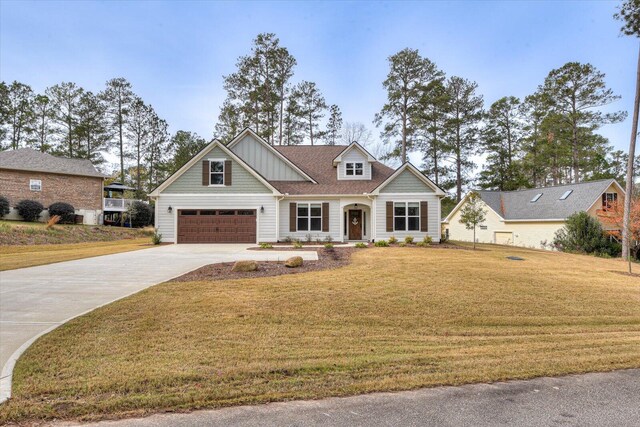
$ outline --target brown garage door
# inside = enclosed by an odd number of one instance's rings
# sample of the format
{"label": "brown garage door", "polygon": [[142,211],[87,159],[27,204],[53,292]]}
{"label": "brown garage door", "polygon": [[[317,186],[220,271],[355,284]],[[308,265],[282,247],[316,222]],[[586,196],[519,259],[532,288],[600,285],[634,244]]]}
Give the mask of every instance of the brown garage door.
{"label": "brown garage door", "polygon": [[256,243],[256,210],[178,210],[178,243]]}

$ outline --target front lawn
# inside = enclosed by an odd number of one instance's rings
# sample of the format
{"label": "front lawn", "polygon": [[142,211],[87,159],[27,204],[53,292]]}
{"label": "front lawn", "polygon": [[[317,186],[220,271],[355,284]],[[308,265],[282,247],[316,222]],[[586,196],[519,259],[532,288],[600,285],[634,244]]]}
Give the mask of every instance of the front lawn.
{"label": "front lawn", "polygon": [[15,245],[67,244],[74,243],[99,242],[141,238],[153,234],[153,229],[135,229],[118,227],[66,224],[57,224],[47,230],[44,223],[0,220],[0,246]]}
{"label": "front lawn", "polygon": [[[0,408],[0,422],[25,422],[57,418],[90,419],[139,415],[157,411],[175,411],[282,400],[315,398],[433,386],[640,367],[640,280],[622,274],[626,266],[621,261],[505,247],[482,246],[483,252],[460,249],[373,248],[356,251],[349,266],[337,269],[267,278],[220,281],[174,282],[158,285],[74,320],[38,340],[18,361],[14,375],[14,397]],[[506,260],[507,255],[521,256],[525,261]]]}
{"label": "front lawn", "polygon": [[68,244],[55,244],[12,246],[4,246],[0,245],[0,271],[15,269],[85,258],[143,249],[152,247],[149,238],[128,239],[102,242]]}

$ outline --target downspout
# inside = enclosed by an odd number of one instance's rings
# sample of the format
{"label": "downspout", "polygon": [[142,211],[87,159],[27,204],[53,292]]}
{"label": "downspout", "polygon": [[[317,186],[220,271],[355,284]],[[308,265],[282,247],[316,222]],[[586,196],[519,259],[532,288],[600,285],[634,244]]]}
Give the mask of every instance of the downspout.
{"label": "downspout", "polygon": [[375,242],[375,240],[377,232],[377,227],[376,212],[377,206],[375,198],[373,197],[368,193],[363,193],[368,199],[372,201],[371,214],[370,223],[371,221],[371,232],[370,241]]}

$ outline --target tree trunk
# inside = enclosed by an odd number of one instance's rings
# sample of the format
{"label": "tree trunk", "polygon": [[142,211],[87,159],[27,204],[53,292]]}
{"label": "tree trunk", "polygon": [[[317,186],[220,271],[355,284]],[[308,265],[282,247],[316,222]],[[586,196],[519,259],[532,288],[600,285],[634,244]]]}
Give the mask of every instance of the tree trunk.
{"label": "tree trunk", "polygon": [[629,150],[625,189],[626,191],[624,212],[623,216],[622,245],[622,256],[627,257],[629,264],[629,273],[631,273],[631,257],[629,256],[630,248],[630,232],[629,228],[631,207],[632,201],[634,168],[635,148],[638,129],[638,123],[640,104],[640,51],[639,49],[637,69],[636,89],[632,127]]}
{"label": "tree trunk", "polygon": [[475,251],[476,247],[476,227],[474,224],[473,231],[473,248]]}
{"label": "tree trunk", "polygon": [[309,122],[310,138],[310,142],[312,146],[314,145],[313,138],[313,126],[312,115],[310,112],[309,118]]}
{"label": "tree trunk", "polygon": [[283,133],[283,116],[284,96],[284,84],[281,88],[280,110],[279,123],[279,145],[282,145]]}

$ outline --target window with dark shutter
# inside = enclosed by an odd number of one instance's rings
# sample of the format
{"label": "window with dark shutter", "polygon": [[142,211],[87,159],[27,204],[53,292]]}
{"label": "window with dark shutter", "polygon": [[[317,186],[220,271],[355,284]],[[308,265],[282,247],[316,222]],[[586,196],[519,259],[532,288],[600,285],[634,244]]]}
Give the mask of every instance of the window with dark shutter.
{"label": "window with dark shutter", "polygon": [[230,160],[225,160],[224,165],[224,185],[227,186],[231,186],[232,184],[232,161]]}
{"label": "window with dark shutter", "polygon": [[392,201],[387,201],[386,204],[386,231],[389,232],[393,232],[394,228],[393,223],[393,217],[394,217],[393,213],[394,205]]}
{"label": "window with dark shutter", "polygon": [[292,202],[290,205],[289,214],[290,218],[289,225],[290,232],[295,232],[297,229],[296,221],[297,209],[296,203]]}
{"label": "window with dark shutter", "polygon": [[205,186],[209,186],[209,170],[210,166],[208,160],[204,160],[203,162],[202,160],[202,185]]}
{"label": "window with dark shutter", "polygon": [[322,203],[322,231],[324,232],[328,232],[329,230],[329,203],[325,202],[326,203]]}

